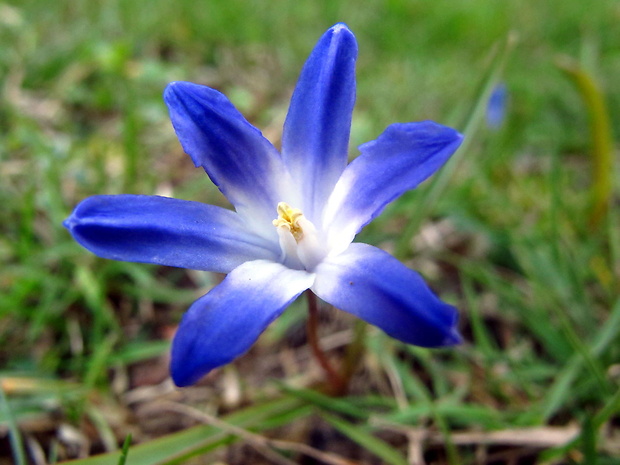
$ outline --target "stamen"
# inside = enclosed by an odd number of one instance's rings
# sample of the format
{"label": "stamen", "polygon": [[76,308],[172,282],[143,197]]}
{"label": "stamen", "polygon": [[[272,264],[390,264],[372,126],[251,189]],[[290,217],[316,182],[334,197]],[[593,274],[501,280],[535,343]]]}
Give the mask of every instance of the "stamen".
{"label": "stamen", "polygon": [[278,218],[272,221],[274,226],[286,228],[292,235],[298,244],[304,236],[304,232],[302,227],[299,223],[299,219],[304,216],[300,209],[290,207],[286,202],[279,202],[277,206]]}
{"label": "stamen", "polygon": [[316,266],[325,256],[327,252],[320,239],[317,231],[313,223],[307,219],[300,209],[294,208],[284,202],[280,202],[277,206],[278,218],[271,223],[276,226],[282,253],[282,263],[289,267],[297,269],[313,270]]}

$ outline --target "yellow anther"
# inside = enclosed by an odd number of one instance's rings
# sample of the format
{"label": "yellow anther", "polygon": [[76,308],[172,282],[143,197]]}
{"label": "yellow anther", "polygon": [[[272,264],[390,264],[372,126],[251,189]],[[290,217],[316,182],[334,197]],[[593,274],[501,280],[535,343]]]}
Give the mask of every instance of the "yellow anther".
{"label": "yellow anther", "polygon": [[290,231],[296,241],[299,242],[303,237],[303,230],[299,222],[299,218],[303,216],[303,214],[300,209],[293,208],[284,202],[278,202],[277,208],[278,218],[272,222],[275,227],[284,227]]}

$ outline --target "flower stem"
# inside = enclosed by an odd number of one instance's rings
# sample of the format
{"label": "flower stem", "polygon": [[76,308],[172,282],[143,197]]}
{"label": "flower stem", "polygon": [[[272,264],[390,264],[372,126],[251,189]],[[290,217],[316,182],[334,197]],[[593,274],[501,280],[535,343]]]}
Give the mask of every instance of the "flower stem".
{"label": "flower stem", "polygon": [[334,395],[343,395],[347,388],[347,381],[338,372],[331,363],[324,352],[321,348],[319,343],[318,330],[319,316],[317,300],[316,296],[310,290],[306,291],[308,303],[309,316],[307,323],[307,334],[308,340],[312,353],[326,373],[329,387],[330,393]]}

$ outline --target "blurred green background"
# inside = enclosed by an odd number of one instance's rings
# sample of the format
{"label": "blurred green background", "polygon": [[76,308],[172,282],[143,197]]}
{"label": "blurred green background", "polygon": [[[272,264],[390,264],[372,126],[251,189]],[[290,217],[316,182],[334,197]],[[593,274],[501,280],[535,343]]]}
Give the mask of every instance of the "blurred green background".
{"label": "blurred green background", "polygon": [[[323,433],[325,449],[340,440],[338,454],[363,463],[416,463],[411,431],[426,431],[422,459],[429,463],[618,463],[620,347],[620,250],[615,136],[620,125],[620,3],[614,0],[583,1],[387,0],[349,1],[129,0],[69,1],[20,0],[0,3],[0,374],[2,378],[0,463],[36,463],[36,450],[48,462],[115,450],[129,432],[144,447],[129,450],[129,463],[169,463],[207,452],[230,463],[248,463],[235,455],[252,441],[213,425],[184,436],[169,435],[189,425],[175,417],[170,424],[149,429],[134,400],[138,388],[158,385],[171,400],[194,406],[192,395],[176,393],[165,381],[169,338],[186,307],[218,280],[208,274],[101,260],[76,245],[60,224],[80,200],[92,194],[158,194],[225,205],[215,188],[180,150],[160,95],[168,81],[187,80],[219,88],[276,146],[296,77],[315,42],[332,23],[347,22],[359,41],[358,92],[350,148],[377,137],[390,123],[432,119],[465,132],[468,142],[437,179],[402,197],[360,235],[360,239],[385,248],[424,274],[438,294],[460,308],[467,344],[454,351],[426,351],[400,345],[369,329],[366,350],[348,396],[334,400],[321,394],[296,371],[270,371],[262,362],[292,344],[291,339],[304,316],[303,305],[294,306],[264,337],[258,349],[201,387],[200,408],[227,415],[229,423],[256,431],[275,430],[275,437],[312,445],[310,431]],[[508,90],[505,120],[498,129],[486,126],[483,110],[491,88],[502,81]],[[466,441],[458,434],[492,432],[519,438],[517,430],[530,432],[529,440]],[[326,337],[353,328],[353,320],[327,312]],[[302,462],[298,452],[288,450],[283,456]],[[68,430],[89,444],[65,438]],[[259,455],[250,463],[275,463]],[[289,432],[301,423],[307,435]],[[151,392],[141,402],[162,400]],[[156,441],[167,437],[177,448]]]}

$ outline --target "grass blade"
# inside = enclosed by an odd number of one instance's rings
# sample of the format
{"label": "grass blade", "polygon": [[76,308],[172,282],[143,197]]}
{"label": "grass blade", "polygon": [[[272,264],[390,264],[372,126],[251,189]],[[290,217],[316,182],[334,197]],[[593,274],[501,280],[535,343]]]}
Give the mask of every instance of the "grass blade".
{"label": "grass blade", "polygon": [[13,458],[14,458],[16,465],[27,465],[27,461],[21,434],[20,433],[18,427],[7,399],[3,388],[0,383],[0,406],[4,417],[5,417],[8,424],[10,440]]}
{"label": "grass blade", "polygon": [[385,463],[393,465],[407,465],[407,461],[403,455],[398,452],[390,445],[374,436],[361,427],[352,424],[322,411],[321,417],[340,432],[372,453],[383,460]]}
{"label": "grass blade", "polygon": [[592,151],[592,178],[591,189],[593,206],[590,217],[590,224],[594,226],[600,225],[607,215],[611,201],[613,190],[613,141],[610,121],[603,94],[601,90],[593,77],[577,63],[569,57],[564,56],[557,60],[557,65],[570,79],[576,87],[580,94],[589,114]]}
{"label": "grass blade", "polygon": [[[560,373],[544,398],[541,403],[542,407],[540,411],[540,421],[543,422],[550,418],[564,403],[567,397],[570,396],[572,384],[578,376],[586,361],[580,352],[576,352]],[[620,300],[618,300],[615,305],[609,318],[596,337],[591,345],[591,351],[590,358],[595,358],[601,354],[609,345],[615,341],[617,336],[620,331]]]}
{"label": "grass blade", "polygon": [[485,118],[488,99],[499,80],[511,51],[516,43],[516,38],[510,34],[501,48],[497,48],[494,52],[490,69],[482,83],[472,108],[469,112],[465,121],[461,126],[464,137],[463,142],[451,159],[442,169],[433,176],[430,186],[422,192],[420,200],[396,246],[395,255],[402,258],[408,252],[410,239],[418,230],[422,221],[428,214],[446,188],[456,169],[460,166],[460,162],[469,145],[474,139],[475,134]]}
{"label": "grass blade", "polygon": [[[131,453],[131,465],[160,465],[176,463],[180,463],[188,458],[215,448],[230,442],[229,434],[209,425],[201,425],[128,448],[127,453]],[[301,409],[304,414],[303,403],[293,397],[286,397],[254,406],[241,411],[236,412],[224,418],[227,423],[247,429],[251,428],[258,431],[263,429],[264,422],[269,422],[270,427],[277,426],[275,419],[283,415],[288,422],[290,411]],[[117,451],[112,453],[104,454],[94,457],[67,462],[72,465],[108,465],[120,461],[123,451]]]}
{"label": "grass blade", "polygon": [[132,438],[131,434],[128,434],[123,444],[121,452],[121,455],[118,462],[118,465],[125,465]]}

